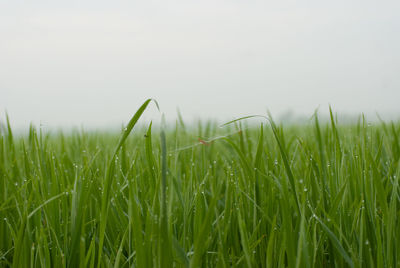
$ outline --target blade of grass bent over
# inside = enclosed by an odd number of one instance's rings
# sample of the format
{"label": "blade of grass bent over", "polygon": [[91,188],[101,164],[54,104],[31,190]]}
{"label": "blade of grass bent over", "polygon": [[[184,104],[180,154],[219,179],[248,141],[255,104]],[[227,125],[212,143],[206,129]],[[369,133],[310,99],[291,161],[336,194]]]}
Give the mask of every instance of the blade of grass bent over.
{"label": "blade of grass bent over", "polygon": [[[100,220],[99,238],[98,259],[97,267],[100,267],[104,240],[107,217],[109,204],[108,199],[109,201],[110,190],[112,181],[112,177],[115,166],[115,160],[118,152],[132,130],[152,99],[147,99],[142,105],[136,112],[129,122],[124,131],[109,163],[107,167],[104,189],[104,192],[102,196]],[[159,108],[158,103],[153,99],[158,109]]]}

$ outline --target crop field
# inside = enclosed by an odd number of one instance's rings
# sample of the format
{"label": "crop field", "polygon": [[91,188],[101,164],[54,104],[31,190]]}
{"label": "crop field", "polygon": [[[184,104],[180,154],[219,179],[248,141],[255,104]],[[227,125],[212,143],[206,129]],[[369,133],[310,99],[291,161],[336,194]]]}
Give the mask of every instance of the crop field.
{"label": "crop field", "polygon": [[67,132],[55,131],[43,131],[32,126],[24,133],[14,134],[8,120],[2,122],[0,133],[0,267],[400,267],[400,198],[399,194],[400,124],[396,122],[376,122],[371,124],[361,115],[358,122],[342,124],[331,111],[329,120],[319,120],[316,114],[308,123],[283,125],[268,117],[242,118],[221,126],[211,121],[185,125],[180,118],[173,124],[154,125],[139,118],[153,102],[148,99],[134,114],[131,120],[121,132],[76,130]]}

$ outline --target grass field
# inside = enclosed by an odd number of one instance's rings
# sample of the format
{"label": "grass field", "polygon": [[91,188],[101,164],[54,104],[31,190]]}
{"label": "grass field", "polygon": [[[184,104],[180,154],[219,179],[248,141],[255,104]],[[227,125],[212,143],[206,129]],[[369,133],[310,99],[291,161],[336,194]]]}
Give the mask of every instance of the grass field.
{"label": "grass field", "polygon": [[259,125],[249,125],[247,119],[239,120],[221,127],[211,121],[187,126],[180,120],[174,125],[152,127],[149,121],[136,123],[151,101],[147,100],[120,134],[79,130],[68,133],[54,132],[45,133],[32,127],[26,134],[14,135],[7,122],[3,122],[0,138],[0,267],[238,267],[400,267],[399,183],[400,127],[399,123],[379,122],[369,125],[361,116],[358,123],[341,125],[331,113],[331,121],[320,123],[315,115],[309,124],[280,126],[265,118],[258,118]]}

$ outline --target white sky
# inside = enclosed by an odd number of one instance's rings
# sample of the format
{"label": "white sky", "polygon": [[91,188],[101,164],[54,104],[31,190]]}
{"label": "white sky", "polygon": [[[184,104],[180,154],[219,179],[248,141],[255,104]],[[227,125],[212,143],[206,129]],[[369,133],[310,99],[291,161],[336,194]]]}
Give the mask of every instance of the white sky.
{"label": "white sky", "polygon": [[[14,125],[25,126],[31,121],[52,126],[69,126],[73,125],[104,126],[126,122],[147,97],[156,98],[168,118],[175,118],[177,106],[186,119],[195,117],[224,119],[264,112],[268,109],[275,115],[291,109],[295,114],[308,115],[318,108],[326,112],[329,102],[337,112],[351,114],[363,112],[372,115],[376,112],[389,117],[400,117],[400,1],[350,1],[346,0],[324,1],[255,1],[249,0],[221,1],[215,0],[187,1],[30,1],[4,0],[0,3],[0,119],[8,111]],[[157,116],[154,109],[148,116]]]}

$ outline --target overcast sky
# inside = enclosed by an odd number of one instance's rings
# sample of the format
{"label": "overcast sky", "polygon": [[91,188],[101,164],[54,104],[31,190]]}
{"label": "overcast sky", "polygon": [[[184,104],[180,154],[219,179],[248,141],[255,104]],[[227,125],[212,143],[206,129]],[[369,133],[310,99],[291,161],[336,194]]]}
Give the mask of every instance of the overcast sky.
{"label": "overcast sky", "polygon": [[[41,1],[2,0],[0,4],[0,118],[4,119],[6,109],[14,125],[23,126],[32,121],[51,126],[69,126],[73,125],[104,126],[126,122],[146,98],[155,98],[168,118],[175,118],[177,106],[187,120],[195,117],[223,119],[270,111],[275,115],[290,110],[299,115],[309,115],[317,108],[326,112],[329,102],[338,113],[357,114],[362,112],[373,115],[376,111],[384,116],[400,117],[400,1],[350,1],[346,0],[324,1],[253,1],[249,0],[221,1],[216,0],[188,1]],[[157,116],[153,108],[148,117]]]}

